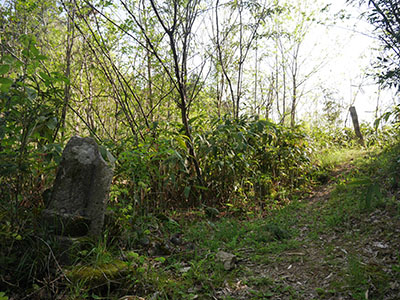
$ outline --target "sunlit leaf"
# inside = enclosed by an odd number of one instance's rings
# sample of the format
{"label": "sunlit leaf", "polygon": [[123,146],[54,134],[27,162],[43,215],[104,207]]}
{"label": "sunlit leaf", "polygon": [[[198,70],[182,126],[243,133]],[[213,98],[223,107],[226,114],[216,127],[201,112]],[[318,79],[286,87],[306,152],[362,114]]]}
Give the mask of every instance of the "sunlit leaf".
{"label": "sunlit leaf", "polygon": [[2,64],[1,66],[0,64],[0,75],[3,75],[9,72],[10,68],[10,66],[6,64]]}
{"label": "sunlit leaf", "polygon": [[11,85],[13,82],[11,79],[7,78],[0,78],[0,84],[5,85]]}

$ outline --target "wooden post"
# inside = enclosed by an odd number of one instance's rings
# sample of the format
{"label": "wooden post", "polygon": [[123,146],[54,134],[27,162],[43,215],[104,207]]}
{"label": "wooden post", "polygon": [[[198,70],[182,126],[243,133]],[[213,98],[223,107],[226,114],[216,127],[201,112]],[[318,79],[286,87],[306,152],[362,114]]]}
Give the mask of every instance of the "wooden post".
{"label": "wooden post", "polygon": [[361,133],[357,115],[356,108],[353,106],[352,105],[349,109],[351,116],[355,132],[355,133],[359,140],[359,143],[364,146],[364,142],[363,137]]}

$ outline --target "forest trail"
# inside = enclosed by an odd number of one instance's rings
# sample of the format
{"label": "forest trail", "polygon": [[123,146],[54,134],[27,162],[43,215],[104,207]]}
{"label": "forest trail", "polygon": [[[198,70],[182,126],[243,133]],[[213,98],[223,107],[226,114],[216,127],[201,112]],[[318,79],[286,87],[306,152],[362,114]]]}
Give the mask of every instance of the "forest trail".
{"label": "forest trail", "polygon": [[295,223],[291,227],[291,232],[295,232],[291,240],[281,241],[281,249],[264,249],[264,254],[256,255],[257,259],[249,259],[255,250],[260,254],[260,249],[242,249],[241,257],[245,276],[239,276],[234,284],[227,285],[219,293],[218,299],[380,299],[400,299],[400,217],[396,208],[389,206],[377,207],[370,211],[360,214],[340,215],[346,213],[348,205],[358,206],[360,194],[354,193],[350,203],[346,200],[340,201],[341,189],[345,189],[346,178],[352,172],[357,174],[359,172],[352,163],[346,163],[337,168],[329,182],[316,188],[312,195],[302,200],[303,204],[293,211],[294,215],[289,214],[279,219],[281,223]]}
{"label": "forest trail", "polygon": [[[324,177],[328,182],[315,187],[311,193],[280,208],[271,211],[262,218],[248,217],[244,214],[237,216],[208,216],[205,211],[185,211],[185,215],[159,216],[148,216],[140,223],[134,224],[134,230],[142,229],[142,236],[132,237],[133,242],[126,248],[119,245],[91,244],[90,253],[79,249],[75,259],[84,258],[70,266],[66,266],[56,279],[28,293],[10,295],[9,300],[30,299],[57,299],[62,300],[79,299],[140,300],[176,299],[191,300],[258,300],[262,299],[285,300],[352,300],[400,300],[400,202],[398,149],[385,154],[354,150],[354,157],[341,160],[345,162]],[[236,258],[226,266],[225,261],[220,259],[221,251]],[[391,153],[396,159],[396,165],[388,164]]]}

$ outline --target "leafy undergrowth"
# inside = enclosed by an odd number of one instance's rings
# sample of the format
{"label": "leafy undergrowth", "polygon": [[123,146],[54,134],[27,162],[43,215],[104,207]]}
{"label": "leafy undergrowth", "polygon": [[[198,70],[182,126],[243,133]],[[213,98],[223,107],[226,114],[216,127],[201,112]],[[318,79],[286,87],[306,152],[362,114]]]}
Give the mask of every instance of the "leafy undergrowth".
{"label": "leafy undergrowth", "polygon": [[[55,270],[57,280],[37,283],[34,289],[26,292],[30,299],[226,299],[400,299],[400,195],[399,191],[400,161],[399,148],[377,154],[360,151],[351,153],[341,165],[334,170],[327,183],[316,188],[312,195],[295,201],[261,219],[234,218],[223,217],[217,212],[204,210],[171,217],[161,215],[140,219],[122,234],[124,242],[109,229],[108,235],[103,241],[81,248],[74,253],[74,260],[70,267]],[[227,268],[216,256],[220,250],[236,255],[235,265]],[[10,294],[9,299],[20,298]]]}

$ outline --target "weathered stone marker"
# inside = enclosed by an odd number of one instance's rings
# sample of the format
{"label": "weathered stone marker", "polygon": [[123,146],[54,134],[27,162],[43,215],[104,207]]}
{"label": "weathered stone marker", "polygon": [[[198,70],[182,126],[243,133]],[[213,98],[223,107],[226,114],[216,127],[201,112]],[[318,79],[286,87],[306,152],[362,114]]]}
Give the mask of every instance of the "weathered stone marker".
{"label": "weathered stone marker", "polygon": [[104,216],[110,187],[113,175],[113,168],[102,158],[97,144],[93,138],[82,138],[78,136],[73,136],[67,144],[63,152],[62,158],[53,187],[49,204],[44,213],[45,218],[57,235],[70,236],[82,236],[86,235],[97,236],[101,234],[104,221]]}

